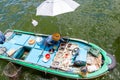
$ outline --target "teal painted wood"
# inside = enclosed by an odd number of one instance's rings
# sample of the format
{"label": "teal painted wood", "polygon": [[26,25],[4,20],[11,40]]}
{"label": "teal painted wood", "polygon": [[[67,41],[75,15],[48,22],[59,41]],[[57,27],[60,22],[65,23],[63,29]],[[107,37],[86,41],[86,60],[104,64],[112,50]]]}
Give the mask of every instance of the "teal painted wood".
{"label": "teal painted wood", "polygon": [[[84,60],[82,57],[81,61],[82,60],[86,62],[86,54],[85,56],[84,53],[87,54],[86,50],[90,49],[89,48],[89,47],[93,47],[99,49],[101,54],[102,55],[104,59],[104,63],[100,69],[87,75],[86,77],[82,77],[80,74],[72,73],[64,71],[63,71],[56,69],[51,69],[50,66],[51,65],[59,45],[59,44],[56,45],[57,47],[54,53],[51,54],[51,58],[48,62],[44,62],[43,59],[46,53],[48,53],[49,49],[50,49],[54,46],[50,47],[43,46],[45,45],[41,43],[39,47],[36,41],[34,45],[29,45],[28,42],[30,39],[36,39],[35,35],[43,37],[43,40],[45,40],[45,36],[46,37],[49,35],[39,34],[35,34],[31,32],[27,32],[18,30],[14,30],[15,33],[20,33],[16,35],[14,35],[14,37],[12,39],[6,42],[2,45],[0,45],[1,46],[3,46],[7,48],[7,50],[11,49],[12,47],[17,48],[21,46],[24,47],[19,49],[21,50],[18,50],[13,56],[13,58],[8,57],[3,55],[0,55],[1,60],[2,59],[5,59],[12,62],[28,67],[41,71],[56,75],[63,76],[61,77],[66,77],[76,79],[90,79],[98,77],[105,74],[105,73],[109,72],[108,70],[108,66],[111,61],[109,57],[109,60],[107,54],[103,49],[96,45],[92,43],[89,43],[86,41],[79,39],[70,38],[70,42],[78,44],[80,48],[81,47],[85,49],[82,52],[83,57],[84,56]],[[25,49],[23,48],[29,49],[28,54],[26,55],[27,57],[23,60],[20,59],[20,56],[22,56],[23,53]],[[19,56],[18,54],[19,52],[20,54]],[[20,41],[21,39],[21,43]]]}

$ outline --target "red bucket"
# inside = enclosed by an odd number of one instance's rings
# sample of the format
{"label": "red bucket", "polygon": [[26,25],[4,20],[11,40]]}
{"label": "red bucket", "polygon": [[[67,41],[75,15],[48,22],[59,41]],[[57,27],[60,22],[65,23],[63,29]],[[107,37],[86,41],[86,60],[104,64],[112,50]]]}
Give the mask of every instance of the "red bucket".
{"label": "red bucket", "polygon": [[46,59],[50,59],[50,54],[48,52],[45,56]]}

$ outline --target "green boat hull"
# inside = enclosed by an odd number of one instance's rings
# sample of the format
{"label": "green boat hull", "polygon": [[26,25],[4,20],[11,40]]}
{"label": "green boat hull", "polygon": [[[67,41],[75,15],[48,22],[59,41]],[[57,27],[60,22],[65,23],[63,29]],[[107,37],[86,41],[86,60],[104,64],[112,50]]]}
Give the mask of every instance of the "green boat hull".
{"label": "green boat hull", "polygon": [[[77,79],[83,79],[81,80],[86,79],[91,79],[99,77],[109,72],[109,67],[108,67],[111,63],[112,65],[112,61],[110,57],[108,55],[107,57],[107,52],[103,50],[103,49],[98,46],[94,44],[80,39],[70,38],[70,40],[81,42],[84,44],[91,46],[91,47],[99,49],[101,54],[104,59],[104,62],[100,69],[94,72],[88,74],[84,77],[79,74],[73,73],[71,73],[57,69],[53,69],[41,66],[37,64],[32,64],[34,63],[27,62],[23,60],[18,59],[5,56],[1,55],[0,54],[0,59],[3,59],[17,64],[27,67],[38,70],[44,72],[55,75],[64,77],[68,78]],[[28,34],[38,36],[42,35],[45,36],[49,36],[47,35],[41,34],[37,34],[30,32],[22,31],[18,30],[14,30],[14,32],[25,34]]]}

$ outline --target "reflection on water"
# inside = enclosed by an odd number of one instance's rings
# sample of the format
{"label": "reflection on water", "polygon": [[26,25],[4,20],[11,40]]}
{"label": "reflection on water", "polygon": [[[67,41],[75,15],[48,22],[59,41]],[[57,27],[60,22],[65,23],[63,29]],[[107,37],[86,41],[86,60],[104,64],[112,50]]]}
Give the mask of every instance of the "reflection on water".
{"label": "reflection on water", "polygon": [[[102,78],[103,79],[102,80],[118,80],[120,79],[120,60],[119,56],[120,50],[120,26],[119,28],[120,22],[120,14],[119,16],[120,10],[120,0],[74,0],[81,4],[81,6],[74,12],[64,14],[56,16],[57,17],[49,17],[37,16],[35,15],[36,9],[36,8],[43,0],[1,0],[0,3],[0,30],[3,31],[4,31],[9,28],[12,29],[17,29],[35,32],[43,33],[47,34],[51,34],[55,32],[60,32],[63,36],[67,36],[71,37],[80,38],[94,43],[98,45],[107,51],[115,55],[117,60],[117,66],[115,70],[109,74]],[[63,78],[51,75],[46,74],[46,75],[40,72],[32,70],[32,71],[28,69],[25,68],[22,73],[21,78],[20,80],[58,80],[63,79]],[[34,28],[32,24],[31,23],[32,19],[34,19],[38,21],[40,23],[35,27]],[[5,65],[5,62],[0,62],[0,71],[2,74],[2,69]],[[6,79],[8,78],[1,74],[0,77],[1,80],[8,80]],[[101,80],[100,78],[96,80]]]}

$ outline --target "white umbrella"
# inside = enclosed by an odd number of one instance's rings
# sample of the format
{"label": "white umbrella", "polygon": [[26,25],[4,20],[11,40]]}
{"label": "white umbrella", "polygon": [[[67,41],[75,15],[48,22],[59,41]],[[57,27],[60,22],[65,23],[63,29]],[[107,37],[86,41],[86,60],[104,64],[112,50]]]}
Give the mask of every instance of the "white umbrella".
{"label": "white umbrella", "polygon": [[36,15],[49,16],[54,16],[65,13],[74,11],[78,6],[79,6],[81,5],[76,2],[72,0],[46,0],[38,6],[37,9]]}

